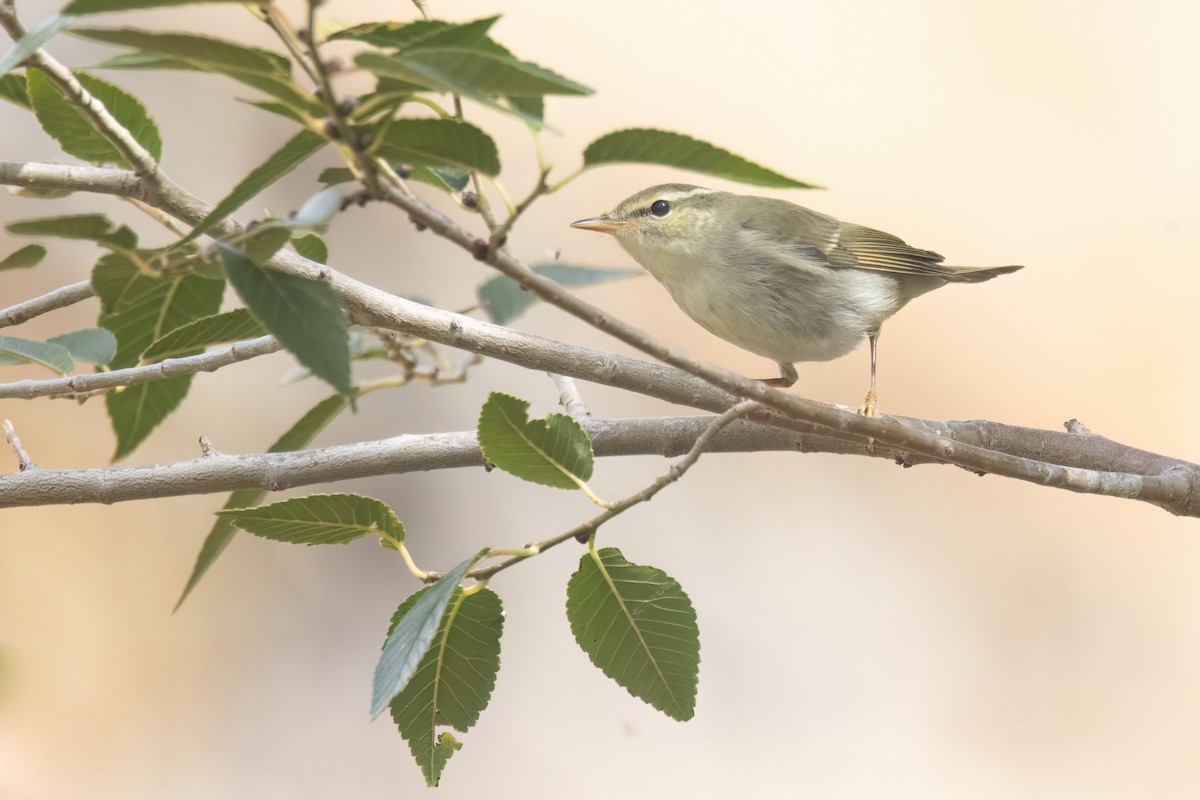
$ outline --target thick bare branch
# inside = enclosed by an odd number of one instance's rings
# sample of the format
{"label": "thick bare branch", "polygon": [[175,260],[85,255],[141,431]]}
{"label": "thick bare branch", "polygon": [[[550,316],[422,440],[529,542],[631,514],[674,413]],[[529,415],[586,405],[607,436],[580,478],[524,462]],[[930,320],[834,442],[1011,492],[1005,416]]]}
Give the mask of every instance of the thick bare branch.
{"label": "thick bare branch", "polygon": [[[404,435],[383,440],[294,452],[245,455],[231,455],[212,451],[194,459],[165,465],[69,470],[42,469],[0,477],[0,507],[86,503],[110,503],[255,488],[271,491],[372,476],[484,465],[474,431],[425,435]],[[649,455],[674,456],[688,452],[713,421],[711,416],[601,420],[582,420],[598,456]],[[864,452],[861,448],[822,436],[787,432],[762,424],[744,422],[731,425],[706,448],[710,452],[794,451]],[[898,455],[877,448],[876,457],[894,457]]]}
{"label": "thick bare branch", "polygon": [[[66,470],[39,469],[0,477],[0,507],[86,503],[107,503],[257,488],[270,491],[372,476],[483,465],[473,431],[440,434],[399,436],[386,440],[275,454],[230,455],[213,452],[188,461],[143,467]],[[709,416],[600,420],[591,417],[580,421],[592,438],[597,456],[656,455],[671,457],[687,453],[714,420]],[[1200,475],[1200,467],[1128,448],[1100,437],[1061,434],[1081,441],[1081,456],[1090,454],[1093,460],[1105,461],[1122,452],[1133,462],[1163,468],[1157,477],[1078,468],[1087,482],[1075,490],[1154,502],[1162,484],[1178,481],[1181,486],[1193,485]],[[732,424],[706,448],[707,452],[795,451],[859,455],[892,460],[909,465],[915,463],[908,454],[880,446],[871,448],[818,433],[788,431],[757,422],[741,421]],[[988,432],[993,423],[910,421],[919,424],[940,426],[948,433],[970,436]],[[1030,435],[1053,436],[1053,432],[1029,430]],[[1200,512],[1189,506],[1184,512],[1196,517]]]}
{"label": "thick bare branch", "polygon": [[203,372],[212,372],[228,365],[278,351],[282,348],[272,336],[264,336],[249,341],[236,343],[227,347],[193,356],[166,359],[160,362],[131,368],[45,380],[26,380],[0,385],[0,398],[31,399],[39,397],[79,395]]}

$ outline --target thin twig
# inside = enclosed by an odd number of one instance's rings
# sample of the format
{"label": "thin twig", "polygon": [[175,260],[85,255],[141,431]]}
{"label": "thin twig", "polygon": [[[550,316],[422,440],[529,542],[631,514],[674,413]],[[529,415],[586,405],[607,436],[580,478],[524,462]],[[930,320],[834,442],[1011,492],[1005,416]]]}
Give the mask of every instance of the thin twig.
{"label": "thin twig", "polygon": [[733,406],[711,421],[706,428],[696,439],[689,451],[664,474],[642,490],[622,500],[612,504],[602,513],[568,531],[556,535],[526,547],[528,554],[516,555],[490,567],[476,569],[467,573],[467,577],[485,581],[500,572],[571,539],[584,540],[594,535],[601,526],[613,518],[635,506],[647,502],[663,489],[679,480],[698,460],[705,450],[722,430],[737,419],[753,411],[758,404],[753,401],[743,401]]}
{"label": "thin twig", "polygon": [[49,312],[72,305],[95,296],[95,292],[89,280],[65,286],[35,298],[22,302],[0,311],[0,328],[17,325]]}
{"label": "thin twig", "polygon": [[26,380],[0,385],[0,398],[31,399],[39,397],[74,396],[125,387],[202,372],[212,372],[229,365],[278,351],[282,346],[271,336],[263,336],[255,339],[237,343],[225,348],[187,357],[167,359],[151,364],[106,372],[78,375],[64,378],[40,380]]}
{"label": "thin twig", "polygon": [[547,168],[541,168],[536,184],[527,197],[517,205],[502,224],[492,230],[488,243],[489,257],[494,256],[494,252],[505,244],[507,235],[522,214],[542,195],[546,192],[547,187],[546,180],[548,173]]}
{"label": "thin twig", "polygon": [[563,407],[567,414],[577,419],[590,417],[591,413],[582,399],[578,387],[573,378],[555,373],[547,373],[554,382],[559,392],[559,402]]}
{"label": "thin twig", "polygon": [[12,422],[8,419],[4,419],[2,425],[7,441],[17,458],[18,464],[18,470],[22,472],[36,466],[23,447],[16,433]]}

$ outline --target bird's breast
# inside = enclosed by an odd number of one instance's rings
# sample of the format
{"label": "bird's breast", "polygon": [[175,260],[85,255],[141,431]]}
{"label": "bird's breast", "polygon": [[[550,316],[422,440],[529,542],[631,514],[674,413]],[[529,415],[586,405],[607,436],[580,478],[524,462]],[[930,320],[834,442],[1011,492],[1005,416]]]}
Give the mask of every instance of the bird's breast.
{"label": "bird's breast", "polygon": [[742,348],[778,362],[821,361],[834,359],[853,351],[865,337],[903,305],[897,280],[882,274],[831,268],[822,264],[797,264],[772,258],[745,258],[731,264],[714,261],[709,254],[678,254],[642,263],[665,287],[682,310],[710,332]]}

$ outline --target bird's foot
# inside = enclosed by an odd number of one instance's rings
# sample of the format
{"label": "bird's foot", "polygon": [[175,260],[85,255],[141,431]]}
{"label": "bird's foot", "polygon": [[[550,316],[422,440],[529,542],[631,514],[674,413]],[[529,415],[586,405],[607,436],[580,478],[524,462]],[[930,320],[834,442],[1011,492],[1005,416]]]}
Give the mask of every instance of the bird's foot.
{"label": "bird's foot", "polygon": [[798,374],[792,364],[781,361],[778,365],[780,369],[780,377],[775,378],[761,379],[764,384],[773,387],[786,388],[795,384],[798,379]]}
{"label": "bird's foot", "polygon": [[858,414],[869,417],[876,417],[878,413],[877,398],[874,391],[870,391],[866,396],[862,407],[858,408]]}

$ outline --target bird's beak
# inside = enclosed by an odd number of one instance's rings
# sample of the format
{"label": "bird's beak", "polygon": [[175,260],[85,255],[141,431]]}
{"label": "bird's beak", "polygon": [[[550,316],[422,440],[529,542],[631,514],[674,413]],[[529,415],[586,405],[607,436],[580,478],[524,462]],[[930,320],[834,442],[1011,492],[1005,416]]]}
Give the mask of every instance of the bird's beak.
{"label": "bird's beak", "polygon": [[577,221],[570,224],[570,227],[586,230],[608,233],[612,233],[631,224],[631,220],[622,220],[611,218],[607,214],[598,217],[590,218]]}

